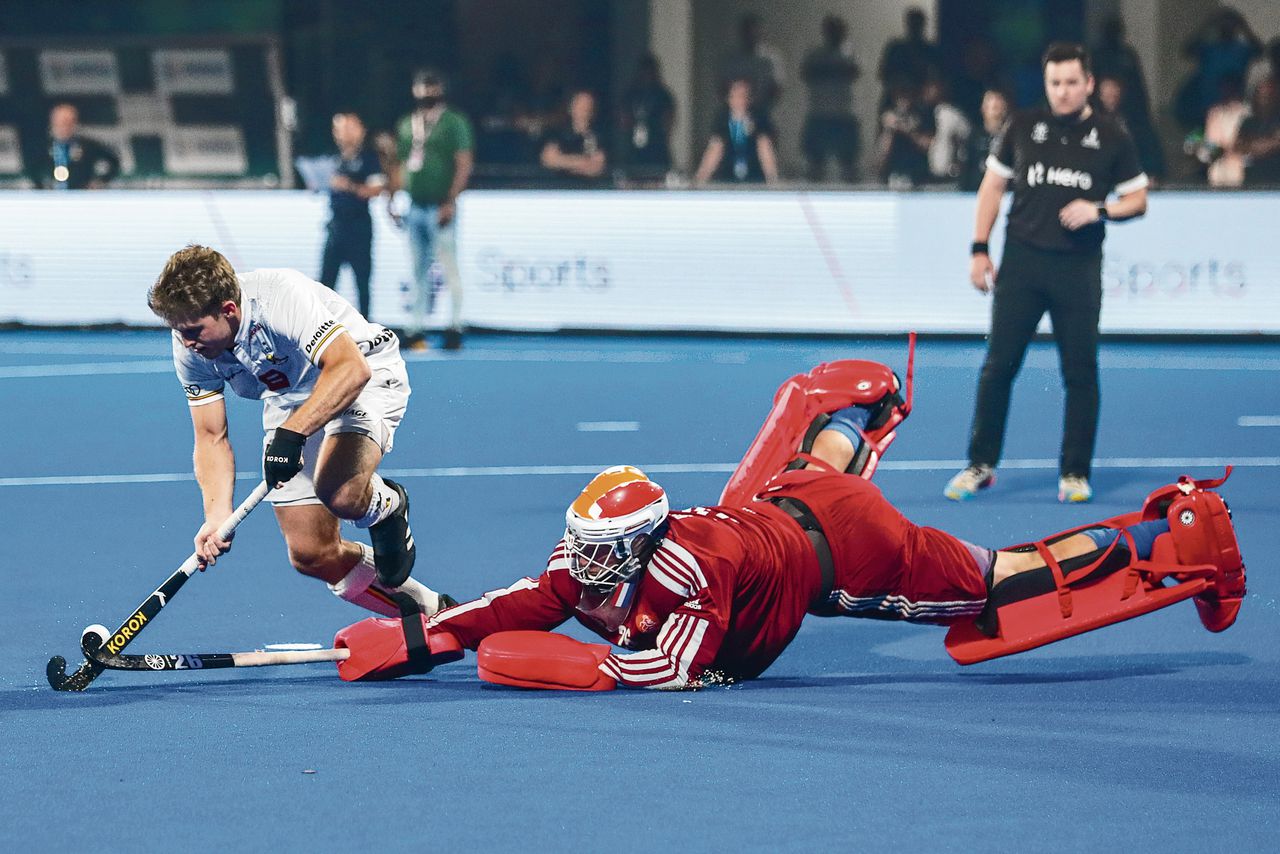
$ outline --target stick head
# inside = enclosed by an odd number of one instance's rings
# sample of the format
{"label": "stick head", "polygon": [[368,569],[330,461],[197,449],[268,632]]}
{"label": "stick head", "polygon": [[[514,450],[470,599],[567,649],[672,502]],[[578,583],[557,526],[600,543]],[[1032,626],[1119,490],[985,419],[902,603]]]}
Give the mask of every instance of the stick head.
{"label": "stick head", "polygon": [[61,656],[54,656],[48,663],[46,669],[46,677],[51,687],[58,691],[83,691],[101,673],[102,668],[94,662],[86,660],[81,665],[73,674],[67,676],[66,669],[67,661]]}

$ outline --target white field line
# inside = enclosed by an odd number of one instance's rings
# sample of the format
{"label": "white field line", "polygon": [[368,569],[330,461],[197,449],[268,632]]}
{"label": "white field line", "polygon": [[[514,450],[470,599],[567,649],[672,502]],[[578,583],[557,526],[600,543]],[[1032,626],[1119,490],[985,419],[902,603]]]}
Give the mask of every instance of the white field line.
{"label": "white field line", "polygon": [[585,421],[577,423],[576,428],[579,432],[638,432],[641,424],[637,421]]}
{"label": "white field line", "polygon": [[[593,475],[606,468],[606,464],[581,465],[468,466],[388,469],[383,474],[397,478],[531,477],[573,475]],[[1098,469],[1159,469],[1220,468],[1231,465],[1241,468],[1280,468],[1280,457],[1118,457],[1097,459],[1092,466]],[[186,472],[80,475],[0,478],[0,487],[95,485],[135,483],[187,482],[194,481],[192,474]],[[640,469],[653,474],[729,473],[735,470],[737,463],[704,463],[685,463],[640,464]],[[908,460],[886,461],[879,466],[882,470],[950,472],[966,465],[967,461],[958,458],[942,460]],[[1002,460],[1001,469],[1058,470],[1057,458]],[[257,481],[262,477],[259,472],[239,472],[236,479]]]}
{"label": "white field line", "polygon": [[[470,350],[459,353],[406,353],[406,361],[439,364],[483,362],[492,363],[661,364],[695,362],[703,364],[739,365],[751,362],[752,356],[744,351],[725,351],[701,354],[690,351],[664,350],[619,351],[558,349],[492,350]],[[1156,371],[1280,372],[1280,359],[1220,356],[1200,358],[1155,358],[1132,354],[1109,355],[1104,351],[1100,357],[1100,368],[1105,371],[1138,369]],[[173,370],[168,357],[154,360],[25,365],[0,367],[0,379],[42,377],[160,373]],[[980,353],[920,355],[917,365],[919,372],[934,369],[960,369],[977,371],[982,363]],[[1023,366],[1026,370],[1059,370],[1056,352],[1035,352],[1028,354]],[[68,348],[27,349],[28,345],[0,345],[0,353],[20,354],[34,352],[42,354],[93,355],[92,351],[75,351]],[[816,350],[802,361],[812,362],[857,356],[855,349],[836,344],[829,350]],[[103,348],[103,355],[163,355],[154,350],[144,353],[137,349],[117,351]]]}

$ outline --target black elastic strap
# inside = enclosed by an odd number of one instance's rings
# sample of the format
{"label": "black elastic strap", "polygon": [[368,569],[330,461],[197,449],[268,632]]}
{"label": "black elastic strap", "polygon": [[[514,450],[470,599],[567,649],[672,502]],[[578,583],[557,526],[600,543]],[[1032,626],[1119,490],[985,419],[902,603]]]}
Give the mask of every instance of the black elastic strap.
{"label": "black elastic strap", "polygon": [[413,673],[428,673],[433,667],[422,620],[422,610],[418,602],[406,593],[398,591],[390,594],[400,609],[402,626],[404,632],[409,663]]}
{"label": "black elastic strap", "polygon": [[805,504],[791,497],[774,497],[767,499],[795,519],[805,532],[814,549],[820,569],[822,584],[821,589],[810,606],[815,607],[826,604],[834,587],[835,577],[833,557],[825,534],[818,520]]}
{"label": "black elastic strap", "polygon": [[[800,455],[806,455],[810,453],[818,435],[832,420],[830,414],[822,413],[814,418],[801,441],[800,450]],[[798,456],[786,466],[784,470],[788,471],[802,469],[807,465],[807,461],[802,456]]]}

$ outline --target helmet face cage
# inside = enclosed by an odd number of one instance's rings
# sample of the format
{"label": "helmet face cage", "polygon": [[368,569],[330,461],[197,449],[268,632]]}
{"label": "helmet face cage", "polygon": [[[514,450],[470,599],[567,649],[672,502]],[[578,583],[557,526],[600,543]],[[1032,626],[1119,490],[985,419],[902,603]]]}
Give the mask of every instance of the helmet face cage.
{"label": "helmet face cage", "polygon": [[565,543],[571,577],[593,592],[607,594],[619,585],[632,579],[640,572],[664,530],[669,508],[665,492],[637,469],[627,466],[618,466],[604,471],[591,481],[566,512]]}
{"label": "helmet face cage", "polygon": [[640,569],[640,561],[634,548],[635,542],[642,534],[631,537],[623,536],[615,539],[593,542],[582,538],[570,528],[566,528],[565,541],[570,563],[569,570],[572,577],[587,587],[600,592],[608,592],[618,585],[633,578]]}

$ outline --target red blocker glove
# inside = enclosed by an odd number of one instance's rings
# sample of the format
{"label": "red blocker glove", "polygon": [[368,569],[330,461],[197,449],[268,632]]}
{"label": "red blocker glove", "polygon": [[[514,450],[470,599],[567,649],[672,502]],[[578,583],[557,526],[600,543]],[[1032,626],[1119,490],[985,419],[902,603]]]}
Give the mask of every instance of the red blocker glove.
{"label": "red blocker glove", "polygon": [[492,683],[525,688],[586,691],[607,691],[616,688],[616,681],[599,670],[599,665],[609,656],[611,648],[606,644],[584,643],[561,634],[541,631],[505,631],[493,634],[483,640],[477,650],[478,674],[482,680]]}
{"label": "red blocker glove", "polygon": [[[345,681],[371,681],[395,679],[407,675],[427,672],[435,666],[461,659],[465,655],[462,646],[452,634],[440,629],[426,629],[426,616],[415,614],[402,620],[391,618],[369,618],[340,630],[335,637],[333,646],[350,650],[350,657],[337,663],[340,677]],[[412,655],[405,628],[413,629],[412,622],[406,627],[406,621],[418,621],[426,645]]]}

